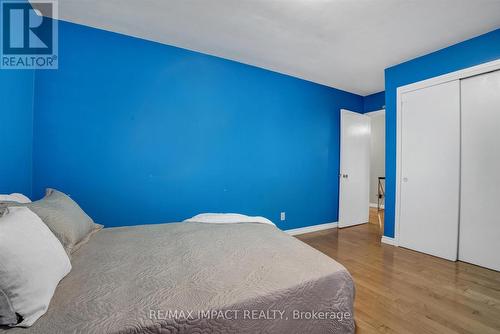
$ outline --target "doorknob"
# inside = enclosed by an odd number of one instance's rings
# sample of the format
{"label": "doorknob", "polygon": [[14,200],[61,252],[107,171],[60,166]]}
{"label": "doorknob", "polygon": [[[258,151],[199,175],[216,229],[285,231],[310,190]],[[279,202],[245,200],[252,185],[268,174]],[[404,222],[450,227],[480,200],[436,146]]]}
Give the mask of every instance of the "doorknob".
{"label": "doorknob", "polygon": [[407,181],[408,183],[408,178],[407,177],[403,177],[402,181],[406,183]]}

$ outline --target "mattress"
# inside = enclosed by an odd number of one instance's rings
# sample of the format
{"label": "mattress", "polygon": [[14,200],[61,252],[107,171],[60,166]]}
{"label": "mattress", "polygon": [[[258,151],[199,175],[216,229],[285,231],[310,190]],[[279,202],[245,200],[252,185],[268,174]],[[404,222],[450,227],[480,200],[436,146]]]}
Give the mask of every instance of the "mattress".
{"label": "mattress", "polygon": [[107,228],[95,234],[90,241],[72,256],[73,270],[59,284],[47,312],[30,328],[0,329],[0,332],[29,334],[58,333],[272,333],[354,333],[353,307],[354,287],[352,278],[344,267],[325,255],[270,225],[251,223],[229,224],[173,223],[129,227]]}

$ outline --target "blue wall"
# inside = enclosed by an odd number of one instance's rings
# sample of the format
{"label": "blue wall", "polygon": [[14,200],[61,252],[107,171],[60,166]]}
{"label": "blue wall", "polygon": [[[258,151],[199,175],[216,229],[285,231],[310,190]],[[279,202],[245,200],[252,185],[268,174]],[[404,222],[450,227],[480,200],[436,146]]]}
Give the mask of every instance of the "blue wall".
{"label": "blue wall", "polygon": [[386,189],[384,236],[394,237],[395,208],[396,148],[396,91],[397,87],[469,67],[500,58],[500,29],[491,32],[432,53],[395,66],[389,68],[385,70],[386,116]]}
{"label": "blue wall", "polygon": [[[31,197],[32,189],[32,155],[33,133],[33,110],[34,88],[34,70],[6,70],[0,69],[0,142],[2,150],[0,157],[0,194],[6,194],[19,192]],[[0,0],[0,5],[2,5],[3,0]]]}
{"label": "blue wall", "polygon": [[2,151],[0,155],[0,194],[6,194],[14,192],[20,192],[30,196],[32,191],[32,154],[33,132],[33,115],[34,71],[30,70],[0,70],[0,140]]}
{"label": "blue wall", "polygon": [[383,91],[381,92],[375,93],[364,97],[363,100],[364,105],[363,110],[364,113],[368,112],[377,111],[385,108],[385,92]]}
{"label": "blue wall", "polygon": [[[266,216],[286,229],[337,221],[338,212],[339,122],[340,107],[363,112],[363,97],[257,68],[226,60],[113,33],[64,22],[59,23],[59,71],[36,71],[34,174],[33,186],[36,197],[42,196],[44,187],[56,187],[72,195],[97,222],[111,226],[178,221],[201,212],[240,212],[245,214]],[[279,211],[287,211],[287,221],[279,222]]]}

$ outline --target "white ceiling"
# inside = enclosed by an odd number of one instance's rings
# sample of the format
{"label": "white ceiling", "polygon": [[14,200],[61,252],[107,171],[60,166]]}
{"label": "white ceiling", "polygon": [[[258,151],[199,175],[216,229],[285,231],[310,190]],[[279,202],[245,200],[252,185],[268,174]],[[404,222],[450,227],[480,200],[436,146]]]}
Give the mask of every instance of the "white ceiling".
{"label": "white ceiling", "polygon": [[176,0],[59,0],[59,17],[64,20],[138,37],[205,53],[253,65],[363,95],[384,90],[384,69],[390,66],[487,32],[500,27],[500,0]]}

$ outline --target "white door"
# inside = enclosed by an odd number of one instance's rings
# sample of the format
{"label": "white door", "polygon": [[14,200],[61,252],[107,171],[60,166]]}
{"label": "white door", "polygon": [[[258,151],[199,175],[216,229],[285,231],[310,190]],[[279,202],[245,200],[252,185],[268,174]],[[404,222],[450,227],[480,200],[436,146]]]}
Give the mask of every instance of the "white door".
{"label": "white door", "polygon": [[496,270],[500,270],[500,71],[497,71],[461,80],[462,110],[462,143],[460,232],[459,247],[459,259],[468,262]]}
{"label": "white door", "polygon": [[401,131],[401,168],[400,193],[399,245],[411,249],[455,261],[457,257],[458,243],[460,145],[460,85],[459,80],[429,87],[402,94]]}
{"label": "white door", "polygon": [[370,165],[370,118],[365,115],[345,110],[341,110],[341,137],[340,160],[340,174],[339,219],[339,227],[345,227],[364,223],[368,222],[369,214]]}

